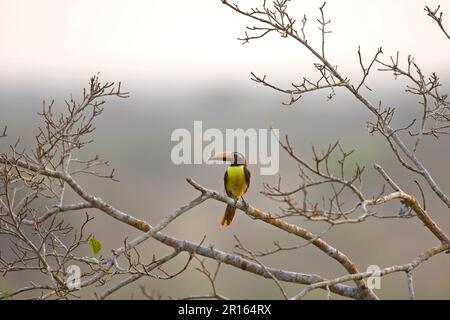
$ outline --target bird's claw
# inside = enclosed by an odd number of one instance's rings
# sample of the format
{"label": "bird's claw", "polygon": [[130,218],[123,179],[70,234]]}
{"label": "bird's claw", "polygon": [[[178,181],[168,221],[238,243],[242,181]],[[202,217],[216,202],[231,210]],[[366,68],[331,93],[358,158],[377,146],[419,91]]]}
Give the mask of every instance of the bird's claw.
{"label": "bird's claw", "polygon": [[246,209],[250,206],[249,205],[245,200],[243,197],[241,197],[243,204]]}

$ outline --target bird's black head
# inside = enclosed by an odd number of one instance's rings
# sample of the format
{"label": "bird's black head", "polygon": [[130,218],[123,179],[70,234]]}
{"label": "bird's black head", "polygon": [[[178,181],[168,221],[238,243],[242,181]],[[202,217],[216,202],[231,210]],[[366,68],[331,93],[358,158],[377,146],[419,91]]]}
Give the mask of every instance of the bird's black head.
{"label": "bird's black head", "polygon": [[239,165],[243,165],[247,166],[247,161],[246,159],[241,153],[237,152],[233,152],[232,154],[233,158],[232,165],[236,166]]}

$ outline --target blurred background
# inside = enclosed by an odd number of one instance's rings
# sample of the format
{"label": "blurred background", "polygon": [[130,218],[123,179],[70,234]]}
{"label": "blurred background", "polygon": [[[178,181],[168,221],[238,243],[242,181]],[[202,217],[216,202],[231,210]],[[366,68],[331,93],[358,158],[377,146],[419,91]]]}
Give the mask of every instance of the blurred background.
{"label": "blurred background", "polygon": [[[312,56],[294,41],[274,35],[245,45],[235,39],[243,35],[249,20],[237,14],[217,1],[137,1],[89,1],[85,0],[51,1],[0,0],[0,127],[8,124],[8,139],[0,144],[3,151],[20,136],[23,148],[31,145],[41,121],[37,113],[41,111],[43,100],[54,101],[61,109],[70,94],[79,99],[90,77],[99,72],[102,81],[119,81],[131,95],[128,99],[109,99],[104,114],[96,121],[95,142],[84,149],[81,156],[98,155],[109,160],[116,169],[118,183],[87,177],[81,181],[87,189],[122,210],[155,224],[168,213],[196,197],[198,193],[184,181],[189,176],[209,188],[223,191],[224,165],[173,165],[170,159],[172,130],[183,127],[192,132],[194,120],[203,120],[203,128],[279,128],[282,135],[288,134],[298,153],[309,160],[313,144],[320,150],[339,139],[347,150],[356,149],[352,161],[367,167],[363,190],[369,195],[378,195],[384,181],[372,170],[372,163],[377,162],[408,192],[419,195],[413,176],[396,162],[384,140],[367,132],[366,121],[374,120],[367,110],[345,91],[339,91],[331,101],[327,101],[328,92],[311,93],[289,108],[281,105],[288,98],[250,81],[250,71],[266,76],[271,81],[284,87],[307,76],[316,80]],[[359,44],[366,62],[370,60],[379,45],[383,47],[385,59],[399,51],[403,62],[410,53],[426,74],[436,72],[440,75],[444,93],[450,91],[450,43],[422,8],[426,5],[436,7],[439,1],[384,1],[329,0],[326,7],[332,33],[327,36],[327,56],[343,75],[357,82],[361,76],[357,53]],[[373,219],[361,224],[335,227],[324,238],[348,255],[362,271],[372,263],[382,267],[409,262],[418,254],[438,243],[417,219]],[[173,236],[198,243],[206,234],[206,243],[233,253],[235,241],[232,235],[237,235],[247,247],[256,250],[272,249],[275,239],[285,246],[299,244],[303,241],[239,213],[233,224],[224,231],[218,227],[225,205],[215,201],[207,201],[175,221],[164,232]],[[405,126],[419,113],[421,108],[416,98],[404,92],[406,81],[375,70],[367,82],[373,90],[364,93],[373,102],[397,108],[396,126]],[[261,259],[267,266],[331,277],[345,274],[341,266],[311,245],[299,250],[284,252]],[[211,290],[205,276],[191,268],[180,276],[168,281],[143,279],[110,297],[143,299],[138,285],[145,285],[148,290],[158,289],[165,298],[207,293]],[[232,298],[282,298],[274,282],[223,265],[217,284],[220,293]],[[415,271],[414,284],[418,298],[450,299],[450,260],[448,255],[438,255]],[[450,193],[449,138],[425,139],[418,154],[446,193]],[[98,212],[91,211],[96,218],[89,229],[104,245],[102,254],[107,257],[111,249],[121,247],[124,239],[136,237],[140,233]],[[309,42],[317,47],[321,44],[318,23],[320,1],[293,1],[289,12],[299,20],[307,14],[306,34]],[[252,165],[253,180],[246,201],[270,213],[279,213],[277,205],[260,194],[263,182],[275,183],[279,176],[259,176],[259,166]],[[399,299],[408,298],[405,274],[399,273],[382,278],[382,288],[375,292],[382,298]],[[426,188],[428,211],[444,230],[450,230],[449,210]],[[281,151],[280,172],[288,188],[299,184],[296,164]],[[39,276],[29,273],[0,277],[0,290],[12,290]],[[159,255],[169,250],[151,239],[139,247],[144,256]],[[316,232],[322,232],[328,226],[291,220]],[[177,271],[188,257],[182,255],[168,266],[168,271]],[[441,2],[445,23],[450,26],[450,5]],[[383,214],[397,214],[399,203],[383,207]],[[290,295],[297,293],[302,286],[283,284]],[[103,288],[95,288],[80,294],[87,299]],[[308,298],[325,298],[325,292],[315,290]],[[65,217],[76,224],[80,216]],[[0,236],[0,247],[8,246]]]}

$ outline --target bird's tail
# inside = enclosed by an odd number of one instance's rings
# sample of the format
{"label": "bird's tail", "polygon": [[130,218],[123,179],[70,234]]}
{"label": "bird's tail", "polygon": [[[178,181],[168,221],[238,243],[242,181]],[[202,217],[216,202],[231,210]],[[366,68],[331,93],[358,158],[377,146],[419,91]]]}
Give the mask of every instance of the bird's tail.
{"label": "bird's tail", "polygon": [[221,222],[221,227],[225,227],[229,226],[234,218],[236,210],[236,207],[229,205],[227,205],[224,215]]}

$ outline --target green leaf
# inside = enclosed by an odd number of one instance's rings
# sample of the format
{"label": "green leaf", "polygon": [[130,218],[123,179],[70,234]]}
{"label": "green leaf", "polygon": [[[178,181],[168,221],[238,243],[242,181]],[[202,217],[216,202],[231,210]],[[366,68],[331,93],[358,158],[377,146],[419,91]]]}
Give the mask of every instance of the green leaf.
{"label": "green leaf", "polygon": [[91,238],[88,242],[92,251],[94,254],[95,255],[99,252],[101,251],[102,247],[101,242],[95,239],[96,238]]}
{"label": "green leaf", "polygon": [[90,256],[86,256],[82,258],[88,262],[98,264],[100,263],[98,259],[96,257]]}
{"label": "green leaf", "polygon": [[6,290],[0,292],[0,296],[3,298],[1,299],[8,300],[11,298],[10,293]]}

